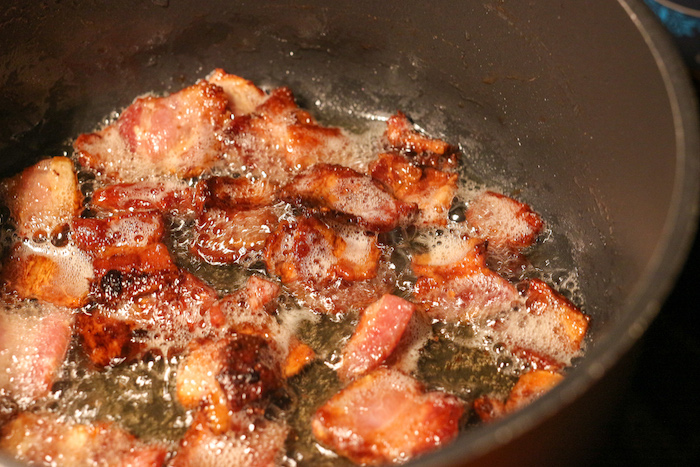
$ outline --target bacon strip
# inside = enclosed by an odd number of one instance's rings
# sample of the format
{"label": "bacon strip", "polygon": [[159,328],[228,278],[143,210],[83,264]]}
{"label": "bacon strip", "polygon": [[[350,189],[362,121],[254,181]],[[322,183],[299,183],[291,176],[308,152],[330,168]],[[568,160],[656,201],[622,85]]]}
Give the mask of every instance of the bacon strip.
{"label": "bacon strip", "polygon": [[69,467],[78,466],[97,465],[109,467],[129,466],[138,467],[161,467],[164,463],[168,452],[166,446],[156,443],[144,443],[112,423],[98,422],[90,424],[73,423],[61,421],[57,415],[45,413],[38,414],[22,413],[3,428],[0,440],[0,449],[18,460],[32,465],[61,466]]}
{"label": "bacon strip", "polygon": [[564,377],[559,373],[543,370],[535,370],[521,375],[504,402],[499,399],[488,395],[477,398],[474,402],[473,408],[481,420],[485,422],[489,422],[514,412],[522,408],[543,395],[559,383]]}
{"label": "bacon strip", "polygon": [[372,370],[384,362],[397,346],[415,310],[415,306],[411,303],[394,295],[387,294],[364,310],[361,316],[360,321],[354,333],[343,350],[342,364],[338,370],[338,374],[341,380],[348,380],[364,374]]}
{"label": "bacon strip", "polygon": [[266,94],[252,82],[238,76],[226,73],[223,69],[217,68],[207,76],[207,81],[212,84],[220,86],[223,90],[228,100],[228,107],[234,117],[239,117],[253,112],[266,98]]}
{"label": "bacon strip", "polygon": [[406,203],[418,205],[419,214],[415,223],[419,225],[447,225],[448,213],[457,189],[458,174],[440,171],[429,167],[421,168],[410,163],[407,157],[393,153],[384,153],[369,165],[369,172],[373,179],[380,181],[397,199]]}
{"label": "bacon strip", "polygon": [[439,139],[429,138],[418,132],[403,112],[398,112],[389,118],[384,136],[388,142],[390,147],[403,152],[410,156],[412,160],[420,166],[435,168],[441,170],[454,170],[459,162],[458,154],[449,144]]}
{"label": "bacon strip", "polygon": [[97,189],[92,195],[91,206],[113,212],[126,211],[130,212],[139,211],[157,211],[163,214],[189,214],[201,212],[203,201],[197,188],[189,185],[186,181],[178,179],[167,179],[163,178],[157,181],[143,181],[131,183],[121,183],[113,184]]}
{"label": "bacon strip", "polygon": [[122,214],[103,219],[87,218],[75,218],[72,223],[72,241],[79,248],[94,257],[109,256],[127,248],[142,248],[162,241],[165,233],[165,226],[161,214],[153,212],[128,213]]}
{"label": "bacon strip", "polygon": [[0,309],[0,369],[0,394],[9,396],[21,406],[26,408],[28,404],[48,394],[58,370],[66,354],[70,340],[72,318],[70,310],[47,305],[34,306],[26,302],[20,303],[17,309]]}
{"label": "bacon strip", "polygon": [[17,234],[24,239],[40,239],[47,240],[61,233],[63,227],[79,214],[82,201],[82,197],[78,188],[77,178],[72,161],[65,157],[55,157],[43,160],[13,177],[4,181],[0,185],[0,199],[9,209],[11,215],[17,226]]}
{"label": "bacon strip", "polygon": [[344,215],[368,229],[377,232],[391,231],[416,210],[415,204],[409,204],[398,200],[382,189],[378,182],[350,168],[338,165],[319,163],[298,175],[282,189],[280,198],[295,205],[316,209],[319,213],[330,212]]}
{"label": "bacon strip", "polygon": [[319,408],[312,419],[313,434],[319,441],[341,455],[359,464],[372,465],[403,462],[448,443],[457,436],[463,406],[455,397],[439,392],[426,392],[416,380],[397,371],[384,368],[380,368],[352,383]]}
{"label": "bacon strip", "polygon": [[200,175],[220,159],[223,148],[221,142],[224,125],[229,118],[228,99],[222,89],[205,81],[201,81],[166,97],[140,97],[123,111],[117,122],[98,132],[80,135],[73,144],[81,164],[101,173],[109,181],[133,182],[142,177],[171,174],[184,178]]}

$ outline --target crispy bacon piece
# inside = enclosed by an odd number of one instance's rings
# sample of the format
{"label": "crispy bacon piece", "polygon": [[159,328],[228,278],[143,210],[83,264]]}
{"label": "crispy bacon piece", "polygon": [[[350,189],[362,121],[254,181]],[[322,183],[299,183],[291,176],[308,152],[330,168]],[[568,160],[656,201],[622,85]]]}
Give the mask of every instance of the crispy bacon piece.
{"label": "crispy bacon piece", "polygon": [[348,217],[369,230],[377,232],[386,232],[394,229],[416,210],[415,204],[404,203],[383,190],[378,182],[350,168],[338,165],[319,163],[296,176],[291,182],[282,189],[280,198],[295,205],[315,209],[320,213],[330,212]]}
{"label": "crispy bacon piece", "polygon": [[177,453],[169,465],[173,467],[216,467],[224,465],[254,467],[273,467],[279,465],[284,453],[284,444],[290,429],[284,423],[259,419],[251,420],[244,416],[238,415],[239,420],[235,420],[234,427],[224,432],[218,432],[212,429],[207,419],[200,413],[192,425],[184,435]]}
{"label": "crispy bacon piece", "polygon": [[266,94],[252,82],[235,75],[226,73],[223,69],[217,68],[207,76],[207,81],[212,84],[220,86],[223,90],[228,100],[228,107],[234,118],[251,113],[266,99]]}
{"label": "crispy bacon piece", "polygon": [[101,173],[106,179],[114,181],[133,182],[142,177],[157,175],[175,175],[184,178],[200,175],[220,159],[223,148],[221,141],[223,127],[230,118],[230,113],[227,109],[228,100],[221,87],[201,81],[196,84],[168,96],[159,98],[150,96],[138,98],[123,111],[117,122],[96,133],[80,135],[73,144],[81,164]]}
{"label": "crispy bacon piece", "polygon": [[508,281],[487,267],[485,261],[485,245],[481,239],[462,237],[456,237],[452,239],[445,238],[439,248],[434,248],[431,252],[415,255],[412,261],[413,270],[417,277],[414,289],[415,299],[425,307],[431,317],[449,322],[461,322],[484,321],[512,308],[513,304],[520,299],[517,289]]}
{"label": "crispy bacon piece", "polygon": [[394,153],[384,153],[369,165],[369,172],[373,179],[380,181],[397,199],[406,203],[417,205],[419,212],[416,223],[420,225],[439,225],[443,226],[447,224],[449,210],[457,189],[458,174],[440,171],[429,167],[421,168],[411,163],[406,156]]}
{"label": "crispy bacon piece", "polygon": [[466,218],[470,225],[475,228],[479,236],[487,240],[490,248],[494,248],[517,251],[533,244],[537,236],[541,231],[544,225],[542,220],[538,214],[531,210],[529,206],[507,196],[489,191],[486,191],[469,204],[466,214]]}
{"label": "crispy bacon piece", "polygon": [[310,306],[320,312],[340,312],[351,307],[365,307],[393,289],[394,271],[388,268],[387,261],[379,261],[382,253],[377,244],[375,236],[368,236],[355,226],[347,225],[336,232],[316,218],[302,217],[293,223],[283,222],[268,240],[265,253],[265,262],[269,272],[280,277],[282,283]]}
{"label": "crispy bacon piece", "polygon": [[430,167],[442,170],[455,169],[459,162],[458,154],[449,144],[439,139],[428,138],[417,131],[404,113],[398,112],[387,120],[387,128],[384,134],[391,148],[401,151],[410,155],[412,160],[421,166]]}
{"label": "crispy bacon piece", "polygon": [[478,398],[474,401],[473,406],[474,410],[481,420],[485,422],[489,422],[514,412],[524,407],[547,392],[559,383],[565,377],[559,373],[543,370],[535,370],[521,375],[509,394],[508,398],[504,401],[494,397],[486,395]]}
{"label": "crispy bacon piece", "polygon": [[589,324],[589,317],[582,313],[576,306],[539,279],[530,279],[525,284],[525,308],[502,316],[494,327],[502,337],[508,347],[517,354],[529,360],[534,367],[555,370],[571,364],[571,359],[579,355]]}
{"label": "crispy bacon piece", "polygon": [[62,421],[58,415],[46,413],[37,414],[29,413],[22,413],[3,428],[0,440],[0,449],[18,460],[32,465],[49,466],[64,466],[68,467],[93,465],[108,466],[160,467],[164,464],[168,451],[166,446],[156,443],[144,443],[114,424],[107,422],[97,422],[90,424],[84,424]]}
{"label": "crispy bacon piece", "polygon": [[79,248],[93,257],[109,256],[127,248],[142,248],[162,241],[165,233],[164,221],[158,212],[141,212],[131,213],[127,212],[103,219],[91,218],[75,218],[72,223],[72,241]]}
{"label": "crispy bacon piece", "polygon": [[338,374],[342,381],[353,379],[372,370],[384,362],[397,346],[415,310],[414,304],[394,295],[387,294],[372,304],[364,310],[354,333],[343,350],[342,363],[338,370]]}
{"label": "crispy bacon piece", "polygon": [[243,410],[251,414],[262,414],[272,398],[279,394],[283,386],[283,382],[278,351],[263,336],[247,333],[232,333],[218,340],[206,340],[193,342],[190,346],[190,352],[181,363],[178,369],[176,381],[177,398],[186,409],[200,407],[206,414],[211,429],[217,434],[225,432],[230,427],[232,414]]}
{"label": "crispy bacon piece", "polygon": [[142,342],[137,342],[134,338],[137,328],[136,323],[131,320],[116,318],[102,310],[94,310],[90,313],[82,312],[77,314],[75,320],[75,331],[80,343],[80,348],[96,368],[101,368],[122,362],[134,360],[144,355],[147,350]]}
{"label": "crispy bacon piece", "polygon": [[342,455],[359,464],[372,465],[403,462],[451,442],[458,434],[459,422],[463,412],[463,405],[457,398],[440,392],[425,392],[418,381],[395,370],[380,368],[352,383],[319,408],[312,419],[313,435],[322,443]]}
{"label": "crispy bacon piece", "polygon": [[90,259],[87,255],[70,244],[62,247],[55,246],[49,242],[38,244],[31,241],[24,241],[13,246],[0,274],[0,278],[5,284],[8,290],[14,292],[21,298],[36,299],[56,305],[76,308],[87,304],[90,282],[93,277],[93,267]]}
{"label": "crispy bacon piece", "polygon": [[205,204],[206,210],[198,217],[190,250],[193,254],[212,264],[224,264],[237,262],[241,260],[258,260],[267,238],[277,224],[278,217],[274,208],[270,206],[275,200],[273,184],[261,180],[255,181],[245,178],[212,177],[204,182],[207,195]]}
{"label": "crispy bacon piece", "polygon": [[200,191],[195,187],[190,186],[186,181],[179,179],[169,179],[163,178],[157,181],[142,181],[131,183],[119,183],[105,186],[96,190],[92,196],[91,205],[102,210],[114,212],[123,211],[133,212],[137,211],[156,211],[169,214],[173,213],[188,214],[201,212],[203,201]]}
{"label": "crispy bacon piece", "polygon": [[0,186],[0,199],[8,207],[17,227],[17,234],[24,239],[42,239],[46,240],[60,233],[65,225],[78,215],[81,207],[82,197],[78,188],[77,178],[72,161],[65,157],[55,157],[50,159],[43,160],[13,177],[4,181]]}
{"label": "crispy bacon piece", "polygon": [[26,408],[28,404],[48,394],[50,390],[57,372],[64,359],[70,341],[72,317],[70,310],[46,304],[34,305],[28,302],[21,302],[17,307],[4,306],[0,310],[0,382],[0,397],[8,396],[21,406]]}
{"label": "crispy bacon piece", "polygon": [[348,142],[346,137],[340,129],[320,126],[310,114],[296,106],[292,92],[283,86],[272,91],[268,98],[251,113],[240,118],[234,119],[228,133],[230,146],[241,159],[243,165],[273,180],[282,181],[287,180],[291,174],[310,166],[319,161],[333,159],[347,150]]}

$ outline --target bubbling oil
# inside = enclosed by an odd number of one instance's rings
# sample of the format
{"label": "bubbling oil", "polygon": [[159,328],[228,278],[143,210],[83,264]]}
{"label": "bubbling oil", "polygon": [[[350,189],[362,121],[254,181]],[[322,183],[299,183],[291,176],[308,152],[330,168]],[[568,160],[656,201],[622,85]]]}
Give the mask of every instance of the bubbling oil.
{"label": "bubbling oil", "polygon": [[[100,371],[91,369],[75,343],[45,404],[47,408],[79,421],[108,420],[117,422],[142,439],[168,443],[174,449],[194,417],[177,402],[174,387],[175,376],[180,359],[176,357],[150,356],[140,361],[120,364]],[[490,334],[477,326],[435,323],[418,311],[390,362],[403,370],[412,373],[430,389],[444,390],[455,395],[468,404],[483,394],[507,394],[527,364],[512,354]],[[361,310],[349,309],[335,316],[321,315],[304,306],[293,296],[283,291],[278,300],[277,319],[287,335],[295,334],[316,352],[318,358],[300,373],[288,380],[292,401],[291,406],[275,411],[272,416],[283,419],[291,426],[291,432],[282,466],[326,466],[353,465],[317,443],[311,431],[311,419],[316,409],[343,387],[335,372],[340,360],[340,352],[354,331]],[[442,233],[470,234],[464,214],[470,202],[485,189],[499,189],[467,175],[472,168],[464,168],[447,226],[439,231],[411,227],[380,235],[379,239],[396,274],[395,294],[410,300],[415,279],[409,263],[413,255],[431,249],[445,249],[450,241],[448,234],[441,242],[434,240]],[[187,214],[174,212],[169,218],[166,243],[178,265],[203,280],[223,296],[241,289],[251,274],[267,274],[260,257],[253,257],[243,264],[212,265],[190,255],[194,221]],[[523,276],[542,278],[580,305],[582,300],[566,237],[549,233],[530,253],[530,265]],[[345,132],[351,144],[333,150],[332,161],[365,173],[368,163],[381,151],[385,117],[361,118],[344,115],[331,115],[328,121],[343,121],[355,130]],[[91,174],[80,171],[81,189],[88,202],[93,191],[99,184]],[[232,165],[217,168],[212,173],[246,177],[245,168]],[[279,209],[281,219],[293,218],[293,210],[287,204]],[[470,420],[464,420],[465,429],[473,424]]]}

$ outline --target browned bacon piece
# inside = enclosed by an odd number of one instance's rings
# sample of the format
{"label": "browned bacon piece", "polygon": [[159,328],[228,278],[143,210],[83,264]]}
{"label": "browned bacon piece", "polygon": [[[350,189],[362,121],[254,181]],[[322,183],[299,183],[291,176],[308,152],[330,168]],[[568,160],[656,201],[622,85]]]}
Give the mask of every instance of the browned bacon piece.
{"label": "browned bacon piece", "polygon": [[168,451],[166,446],[158,443],[144,443],[115,424],[107,422],[97,422],[90,424],[74,423],[61,420],[58,415],[46,413],[22,413],[3,428],[0,440],[0,449],[20,461],[31,465],[67,467],[97,465],[108,467],[132,466],[137,467],[160,467],[164,464]]}
{"label": "browned bacon piece", "polygon": [[212,264],[224,264],[236,262],[243,259],[248,260],[259,259],[267,238],[278,222],[277,212],[271,205],[275,199],[275,190],[271,184],[261,180],[255,181],[245,178],[214,177],[203,182],[207,194],[205,204],[206,208],[198,218],[195,225],[193,238],[190,250],[193,254]]}
{"label": "browned bacon piece", "polygon": [[412,160],[421,166],[430,167],[442,170],[455,169],[459,162],[458,154],[449,144],[439,139],[428,138],[416,130],[404,113],[398,112],[387,120],[387,128],[384,135],[391,148],[401,151],[410,155]]}
{"label": "browned bacon piece", "polygon": [[223,90],[228,100],[228,107],[234,118],[251,113],[266,99],[266,94],[252,82],[238,76],[226,73],[223,69],[216,69],[207,76],[207,82],[220,86]]}
{"label": "browned bacon piece", "polygon": [[272,398],[279,394],[283,387],[284,380],[281,373],[280,356],[277,349],[261,335],[245,333],[232,333],[223,338],[215,340],[196,341],[191,344],[189,353],[179,366],[176,381],[176,390],[178,399],[185,408],[199,408],[205,412],[211,428],[215,433],[223,433],[230,427],[232,414],[241,411],[253,414],[262,414]]}
{"label": "browned bacon piece", "polygon": [[480,397],[475,400],[473,406],[474,410],[481,420],[485,422],[489,422],[514,412],[530,403],[534,400],[540,397],[559,383],[565,377],[559,373],[543,370],[534,370],[520,376],[506,400],[504,401],[494,397],[486,395]]}
{"label": "browned bacon piece", "polygon": [[282,87],[272,91],[268,98],[251,113],[234,119],[228,131],[230,146],[246,167],[273,180],[282,181],[287,180],[291,174],[310,166],[317,162],[335,157],[347,149],[348,141],[340,129],[320,126],[309,113],[299,108],[294,101],[294,96],[288,88]]}
{"label": "browned bacon piece", "polygon": [[435,449],[452,441],[458,434],[459,422],[463,412],[463,405],[457,398],[440,392],[425,392],[418,381],[395,370],[380,368],[352,383],[319,408],[312,419],[313,434],[321,443],[357,463],[364,465],[375,465],[404,462],[421,454]]}
{"label": "browned bacon piece", "polygon": [[397,346],[415,310],[414,304],[394,295],[387,294],[372,304],[364,310],[354,333],[343,350],[342,363],[338,370],[339,378],[346,381],[362,375],[374,369],[384,362]]}
{"label": "browned bacon piece", "polygon": [[579,355],[589,324],[589,318],[568,300],[539,279],[530,279],[525,284],[525,307],[501,317],[494,327],[512,351],[530,361],[534,368],[558,369],[571,364],[571,359]]}
{"label": "browned bacon piece", "polygon": [[132,213],[128,212],[103,219],[91,218],[77,218],[73,220],[71,228],[72,234],[71,239],[76,246],[93,257],[109,256],[127,248],[142,248],[162,241],[165,233],[165,226],[162,216],[156,212],[138,212]]}
{"label": "browned bacon piece", "polygon": [[397,199],[406,203],[417,205],[419,213],[415,222],[420,225],[438,225],[443,226],[447,224],[449,210],[457,189],[458,174],[445,172],[428,167],[422,168],[412,164],[405,156],[394,153],[384,153],[369,165],[369,172],[373,179],[380,181]]}
{"label": "browned bacon piece", "polygon": [[485,263],[485,245],[482,240],[474,238],[457,237],[449,241],[446,237],[440,248],[435,248],[431,252],[415,255],[412,261],[413,270],[417,277],[414,289],[415,299],[425,307],[431,317],[449,322],[463,322],[484,321],[512,308],[513,304],[519,299],[518,291],[511,283],[487,267]]}
{"label": "browned bacon piece", "polygon": [[352,307],[365,307],[393,289],[395,271],[388,268],[386,261],[379,261],[382,253],[377,244],[375,235],[369,236],[355,225],[347,225],[335,231],[316,218],[302,217],[291,223],[283,222],[268,240],[265,253],[265,261],[268,271],[281,279],[282,283],[316,311],[337,313]]}
{"label": "browned bacon piece", "polygon": [[124,110],[116,123],[98,132],[80,135],[73,144],[81,164],[98,172],[110,181],[134,182],[139,178],[156,175],[175,175],[184,178],[200,175],[220,159],[223,151],[221,140],[223,127],[230,118],[230,113],[227,108],[228,100],[221,87],[202,81],[166,97],[140,97]]}
{"label": "browned bacon piece", "polygon": [[338,165],[319,163],[299,174],[281,190],[281,199],[296,205],[314,209],[322,214],[328,212],[348,217],[371,231],[382,232],[393,230],[415,212],[416,204],[402,202],[383,190],[377,181],[350,168]]}
{"label": "browned bacon piece", "polygon": [[222,433],[212,429],[208,420],[200,413],[192,425],[184,435],[177,453],[169,465],[173,467],[208,467],[231,466],[262,467],[274,467],[280,465],[285,449],[285,441],[289,432],[287,425],[282,422],[265,420],[260,418],[251,420],[244,416],[237,414],[239,419],[234,421],[235,426]]}
{"label": "browned bacon piece", "polygon": [[132,320],[116,318],[105,311],[99,309],[88,312],[81,312],[75,315],[75,331],[80,343],[80,348],[97,369],[127,361],[132,361],[142,356],[147,350],[144,343],[135,341],[136,323]]}
{"label": "browned bacon piece", "polygon": [[176,213],[183,214],[189,214],[201,212],[203,200],[198,189],[189,185],[186,181],[178,179],[162,179],[158,181],[143,181],[131,183],[121,183],[109,185],[98,189],[94,192],[91,202],[92,207],[112,212],[126,211],[130,212],[145,211],[156,211],[166,214]]}
{"label": "browned bacon piece", "polygon": [[513,250],[517,251],[533,244],[537,236],[541,231],[544,225],[542,220],[538,214],[531,210],[529,206],[507,196],[489,191],[486,191],[469,204],[466,214],[466,218],[470,225],[475,228],[480,237],[488,240],[490,248]]}
{"label": "browned bacon piece", "polygon": [[36,299],[56,305],[76,308],[87,304],[90,282],[93,277],[93,268],[90,258],[84,253],[72,245],[58,247],[48,242],[37,244],[31,241],[26,241],[16,244],[11,248],[9,256],[5,261],[0,276],[0,281],[4,282],[8,290],[14,292],[21,298]]}
{"label": "browned bacon piece", "polygon": [[63,361],[70,341],[72,317],[71,310],[46,304],[38,305],[27,302],[21,302],[16,306],[4,305],[0,309],[0,384],[0,398],[9,397],[21,407],[26,407],[32,402],[48,394],[58,370]]}
{"label": "browned bacon piece", "polygon": [[26,239],[42,239],[47,240],[61,233],[65,225],[78,215],[81,207],[82,197],[78,188],[77,178],[72,161],[65,157],[56,157],[49,159],[43,160],[13,177],[4,181],[0,185],[0,199],[8,207],[17,227],[17,232],[20,237]]}

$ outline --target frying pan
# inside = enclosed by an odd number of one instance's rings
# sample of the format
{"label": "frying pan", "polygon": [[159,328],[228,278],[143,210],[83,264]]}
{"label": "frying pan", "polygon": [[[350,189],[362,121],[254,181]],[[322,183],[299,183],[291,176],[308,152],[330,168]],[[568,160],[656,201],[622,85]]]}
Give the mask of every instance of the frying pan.
{"label": "frying pan", "polygon": [[415,465],[519,465],[585,462],[605,418],[624,389],[632,349],[658,311],[685,258],[696,225],[700,174],[697,110],[691,87],[671,42],[641,2],[625,0],[603,2],[486,0],[384,1],[286,1],[78,0],[31,2],[6,0],[0,19],[0,175],[10,175],[43,156],[62,154],[70,138],[88,130],[144,92],[180,89],[218,67],[268,86],[290,85],[302,106],[330,122],[358,116],[386,116],[400,108],[430,134],[461,145],[467,170],[522,198],[537,210],[567,248],[557,260],[577,269],[586,312],[592,319],[587,352],[560,386],[523,410],[503,420],[465,433],[447,448],[414,461]]}

